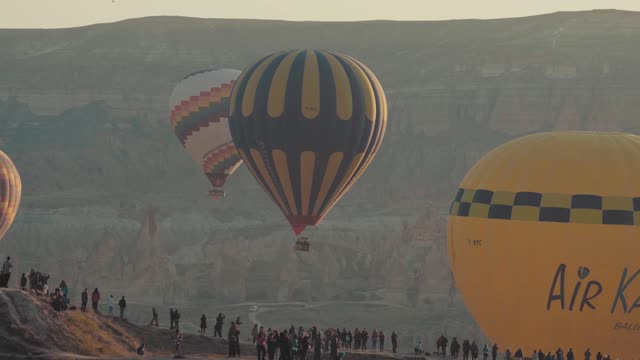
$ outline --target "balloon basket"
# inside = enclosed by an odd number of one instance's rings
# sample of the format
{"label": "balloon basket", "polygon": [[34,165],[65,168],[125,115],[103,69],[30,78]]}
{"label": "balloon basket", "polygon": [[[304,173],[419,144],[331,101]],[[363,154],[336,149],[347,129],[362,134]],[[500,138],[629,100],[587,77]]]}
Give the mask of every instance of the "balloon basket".
{"label": "balloon basket", "polygon": [[309,252],[310,248],[310,243],[306,237],[301,237],[296,240],[294,247],[295,250],[299,252]]}
{"label": "balloon basket", "polygon": [[225,198],[226,196],[226,194],[222,189],[216,188],[212,189],[211,189],[208,194],[215,200],[217,200],[220,198]]}

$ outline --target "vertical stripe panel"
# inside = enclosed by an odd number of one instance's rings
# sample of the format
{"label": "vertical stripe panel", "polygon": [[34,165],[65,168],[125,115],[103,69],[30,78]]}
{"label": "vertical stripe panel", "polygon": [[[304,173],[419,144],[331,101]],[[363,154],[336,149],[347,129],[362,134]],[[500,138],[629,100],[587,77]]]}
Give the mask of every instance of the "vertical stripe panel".
{"label": "vertical stripe panel", "polygon": [[284,112],[286,88],[287,83],[292,64],[296,57],[301,51],[295,51],[288,54],[281,62],[276,70],[272,80],[268,95],[268,102],[267,111],[269,116],[273,118],[279,118]]}
{"label": "vertical stripe panel", "polygon": [[302,205],[301,214],[305,216],[309,215],[309,208],[311,196],[311,192],[313,180],[315,165],[315,153],[311,151],[304,151],[301,155],[300,163],[301,181],[301,197]]}
{"label": "vertical stripe panel", "polygon": [[335,179],[335,176],[342,162],[344,155],[342,152],[336,152],[331,154],[329,158],[326,170],[321,185],[320,190],[317,197],[312,215],[317,215],[319,211],[322,204],[323,204],[329,190]]}
{"label": "vertical stripe panel", "polygon": [[287,158],[287,156],[284,151],[280,150],[273,150],[272,154],[278,176],[286,197],[292,214],[298,214],[298,212],[292,187]]}
{"label": "vertical stripe panel", "polygon": [[263,159],[259,151],[255,149],[250,149],[251,155],[255,162],[258,171],[264,180],[267,186],[272,193],[275,199],[280,206],[280,207],[286,215],[290,215],[291,213],[285,205],[279,193],[278,193],[272,178],[271,177]]}
{"label": "vertical stripe panel", "polygon": [[326,57],[330,66],[335,84],[336,96],[336,115],[342,120],[348,120],[351,118],[353,110],[353,103],[351,86],[345,70],[333,54],[325,53]]}
{"label": "vertical stripe panel", "polygon": [[332,194],[330,199],[327,203],[324,209],[321,209],[322,213],[321,212],[322,217],[326,212],[325,209],[329,209],[332,205],[338,201],[342,196],[354,183],[353,181],[347,182],[350,180],[356,175],[356,171],[358,167],[362,161],[364,153],[358,153],[353,159],[345,175],[342,179],[340,183],[336,188],[336,191]]}
{"label": "vertical stripe panel", "polygon": [[238,148],[238,152],[243,160],[244,163],[249,170],[262,188],[273,201],[277,203],[277,201],[274,195],[262,179],[254,165],[253,159],[248,156],[243,150],[239,149]]}
{"label": "vertical stripe panel", "polygon": [[302,98],[302,115],[308,119],[314,119],[319,115],[320,109],[320,77],[317,57],[315,51],[307,51],[306,56],[303,75]]}
{"label": "vertical stripe panel", "polygon": [[344,56],[342,59],[347,63],[348,63],[359,82],[360,82],[364,97],[364,113],[368,120],[373,122],[376,117],[376,107],[374,91],[372,85],[367,76],[360,66],[355,63],[348,57]]}
{"label": "vertical stripe panel", "polygon": [[244,92],[242,100],[242,115],[245,117],[252,115],[254,108],[257,87],[261,78],[263,73],[266,69],[276,57],[280,55],[279,53],[272,55],[262,62],[254,71],[249,79]]}

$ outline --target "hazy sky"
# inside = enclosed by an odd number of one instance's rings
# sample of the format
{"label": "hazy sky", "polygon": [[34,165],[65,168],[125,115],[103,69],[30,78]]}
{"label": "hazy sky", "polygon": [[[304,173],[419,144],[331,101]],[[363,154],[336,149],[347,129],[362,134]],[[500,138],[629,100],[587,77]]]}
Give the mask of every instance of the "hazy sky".
{"label": "hazy sky", "polygon": [[611,8],[640,11],[640,0],[440,0],[10,0],[0,0],[0,28],[50,28],[69,27],[115,21],[130,18],[158,15],[174,15],[209,18],[242,18],[265,19],[306,20],[329,20],[344,21],[382,19],[405,20],[431,20],[473,18],[495,18],[524,16],[566,10],[590,10],[596,8]]}

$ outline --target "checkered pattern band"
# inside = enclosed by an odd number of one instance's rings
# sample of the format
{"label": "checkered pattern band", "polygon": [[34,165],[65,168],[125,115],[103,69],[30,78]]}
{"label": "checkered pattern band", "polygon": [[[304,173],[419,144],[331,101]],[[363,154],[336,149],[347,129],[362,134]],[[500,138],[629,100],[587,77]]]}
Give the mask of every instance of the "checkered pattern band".
{"label": "checkered pattern band", "polygon": [[545,194],[534,192],[510,192],[479,189],[464,189],[460,188],[451,206],[449,214],[455,216],[495,219],[571,223],[619,225],[640,225],[640,197],[627,197],[578,194],[574,195],[560,194]]}

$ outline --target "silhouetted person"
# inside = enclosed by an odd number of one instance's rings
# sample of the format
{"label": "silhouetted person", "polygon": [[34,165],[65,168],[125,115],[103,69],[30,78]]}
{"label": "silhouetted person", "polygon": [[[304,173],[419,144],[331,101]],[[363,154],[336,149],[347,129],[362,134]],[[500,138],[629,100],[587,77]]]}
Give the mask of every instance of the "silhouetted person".
{"label": "silhouetted person", "polygon": [[522,360],[524,356],[523,357],[523,353],[522,348],[519,348],[516,352],[514,356],[514,359],[518,360]]}
{"label": "silhouetted person", "polygon": [[398,343],[397,342],[397,335],[394,330],[391,335],[392,347],[392,352],[395,353],[397,352]]}
{"label": "silhouetted person", "polygon": [[321,360],[322,352],[322,342],[321,335],[319,334],[317,334],[315,338],[314,347],[314,360]]}
{"label": "silhouetted person", "polygon": [[471,348],[470,346],[472,360],[476,360],[478,358],[479,350],[477,345],[476,344],[474,340],[471,344]]}
{"label": "silhouetted person", "polygon": [[174,329],[175,321],[175,313],[173,309],[171,307],[170,310],[170,329]]}
{"label": "silhouetted person", "polygon": [[[494,344],[492,347],[491,356],[492,354],[492,360],[496,360],[499,348],[497,344]],[[531,360],[535,360],[537,359],[533,359]]]}
{"label": "silhouetted person", "polygon": [[258,334],[258,326],[259,325],[255,324],[254,325],[252,328],[251,335],[253,345],[254,344],[256,343],[256,339]]}
{"label": "silhouetted person", "polygon": [[99,311],[98,310],[98,306],[100,298],[100,294],[97,288],[96,287],[92,293],[92,307],[95,312]]}
{"label": "silhouetted person", "polygon": [[0,272],[0,288],[7,288],[10,278],[13,266],[11,262],[11,258],[8,256],[3,264],[1,269]]}
{"label": "silhouetted person", "polygon": [[223,324],[225,317],[220,312],[216,318],[216,323],[214,327],[214,337],[218,336],[221,337],[222,337],[222,332]]}
{"label": "silhouetted person", "polygon": [[158,314],[155,308],[156,307],[152,307],[152,319],[149,325],[151,325],[155,324],[156,327],[159,327],[158,318]]}
{"label": "silhouetted person", "polygon": [[28,290],[27,289],[27,278],[25,273],[22,273],[21,279],[20,282],[20,288],[24,291]]}
{"label": "silhouetted person", "polygon": [[471,347],[469,341],[466,339],[464,339],[462,344],[463,356],[463,360],[468,360],[469,358],[470,351]]}
{"label": "silhouetted person", "polygon": [[88,290],[86,287],[83,292],[81,294],[81,311],[85,312],[86,310],[87,305],[88,301]]}
{"label": "silhouetted person", "polygon": [[176,330],[179,330],[179,323],[181,315],[178,310],[179,309],[175,309],[174,312],[174,325]]}
{"label": "silhouetted person", "polygon": [[[69,290],[67,284],[65,280],[62,280],[59,286],[63,294],[68,296],[68,292]],[[25,280],[25,284],[26,286],[26,282]]]}
{"label": "silhouetted person", "polygon": [[306,360],[306,355],[308,351],[310,345],[309,342],[309,338],[308,334],[303,332],[303,335],[301,339],[299,337],[299,360]]}
{"label": "silhouetted person", "polygon": [[485,344],[482,350],[483,360],[487,360],[489,355],[489,349],[487,345],[488,344]]}
{"label": "silhouetted person", "polygon": [[229,354],[227,355],[230,357],[234,357],[236,356],[236,352],[237,346],[236,348],[237,335],[235,327],[235,322],[232,321],[229,328],[228,333]]}
{"label": "silhouetted person", "polygon": [[118,304],[120,309],[120,319],[123,320],[124,320],[124,315],[126,307],[126,301],[124,296],[123,295],[121,299],[120,299]]}
{"label": "silhouetted person", "polygon": [[255,339],[256,348],[258,360],[265,360],[265,358],[267,347],[267,336],[265,332],[263,327],[261,327]]}
{"label": "silhouetted person", "polygon": [[572,348],[570,348],[566,355],[567,360],[575,360],[575,356]]}
{"label": "silhouetted person", "polygon": [[584,354],[584,359],[587,360],[591,360],[592,353],[591,355],[590,349],[587,349]]}
{"label": "silhouetted person", "polygon": [[269,331],[269,333],[267,339],[267,349],[269,360],[275,360],[275,355],[277,348],[277,344],[279,335],[277,331],[273,330],[275,331]]}
{"label": "silhouetted person", "polygon": [[[379,333],[379,351],[382,352],[384,351],[385,337],[385,335],[383,331],[381,330]],[[349,341],[347,341],[347,348],[349,348]],[[349,336],[349,335],[350,334],[346,335]]]}
{"label": "silhouetted person", "polygon": [[181,330],[176,329],[176,338],[175,342],[176,348],[176,355],[179,356],[181,355],[181,347],[183,340],[183,334],[179,331]]}
{"label": "silhouetted person", "polygon": [[460,347],[460,345],[455,336],[452,340],[450,347],[450,352],[451,356],[453,359],[457,359]]}
{"label": "silhouetted person", "polygon": [[202,314],[200,321],[200,334],[204,335],[206,331],[207,325],[207,319],[205,315],[206,314]]}

